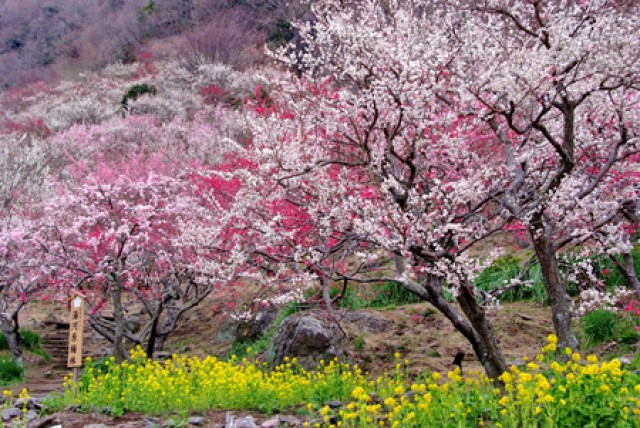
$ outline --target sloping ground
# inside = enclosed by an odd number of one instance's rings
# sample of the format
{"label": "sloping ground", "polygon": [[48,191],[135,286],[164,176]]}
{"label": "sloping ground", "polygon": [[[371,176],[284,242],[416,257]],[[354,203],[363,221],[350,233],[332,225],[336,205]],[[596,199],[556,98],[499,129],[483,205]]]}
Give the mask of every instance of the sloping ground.
{"label": "sloping ground", "polygon": [[[389,328],[379,334],[365,333],[351,327],[347,328],[346,350],[350,360],[375,375],[394,368],[396,363],[395,354],[399,354],[401,362],[406,360],[408,373],[419,374],[426,370],[446,372],[452,368],[451,362],[458,350],[466,353],[463,365],[464,370],[482,370],[470,346],[445,318],[426,302],[374,311],[391,322]],[[547,335],[553,332],[549,308],[532,302],[515,302],[488,309],[488,313],[500,342],[507,363],[515,362],[524,356],[534,357],[545,343]],[[204,306],[187,315],[177,332],[168,342],[166,350],[172,353],[202,356],[215,355],[223,358],[228,355],[231,343],[214,344],[214,339],[227,324],[224,316],[214,315],[209,306]],[[53,364],[33,355],[27,355],[25,382],[10,386],[17,393],[24,385],[36,394],[48,392],[62,385],[63,377],[71,371]],[[55,317],[65,321],[67,308],[51,304],[42,304],[31,308],[24,315],[23,327],[42,332],[44,318]],[[103,356],[108,349],[108,343],[89,333],[84,353],[93,357]],[[615,344],[609,344],[600,348],[601,353],[628,357],[632,360],[637,349],[627,349],[626,354],[621,354]],[[66,352],[65,348],[56,352]],[[57,346],[66,347],[65,343]]]}

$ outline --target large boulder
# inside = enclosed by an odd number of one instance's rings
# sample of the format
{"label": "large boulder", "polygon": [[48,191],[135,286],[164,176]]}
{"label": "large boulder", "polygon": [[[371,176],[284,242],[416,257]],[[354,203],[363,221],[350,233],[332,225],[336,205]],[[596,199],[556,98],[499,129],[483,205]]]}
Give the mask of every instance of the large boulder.
{"label": "large boulder", "polygon": [[285,319],[280,325],[273,340],[269,357],[270,361],[273,365],[282,364],[287,356],[291,358],[297,358],[299,364],[307,369],[315,369],[321,360],[328,361],[346,356],[343,344],[347,338],[344,327],[353,332],[381,333],[391,326],[391,322],[378,315],[361,311],[341,313],[339,317],[339,324],[331,320],[327,312],[321,311],[303,311],[295,314]]}

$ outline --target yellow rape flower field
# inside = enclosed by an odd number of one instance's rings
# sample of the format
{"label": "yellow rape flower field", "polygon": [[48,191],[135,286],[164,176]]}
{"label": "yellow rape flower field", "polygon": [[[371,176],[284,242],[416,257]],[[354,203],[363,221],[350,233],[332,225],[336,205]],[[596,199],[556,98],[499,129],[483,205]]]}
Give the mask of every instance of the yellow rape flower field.
{"label": "yellow rape flower field", "polygon": [[[88,359],[84,374],[76,384],[67,379],[64,395],[55,398],[60,405],[76,404],[87,410],[108,406],[114,414],[132,411],[150,414],[172,414],[185,415],[210,409],[250,409],[264,412],[295,411],[308,416],[306,426],[327,427],[523,427],[616,427],[640,427],[640,376],[623,369],[619,360],[601,361],[594,355],[584,357],[568,350],[556,350],[556,336],[550,334],[547,344],[536,359],[521,367],[512,367],[500,376],[500,382],[494,383],[481,373],[460,373],[458,369],[445,374],[436,372],[410,377],[406,366],[397,358],[394,372],[371,379],[356,366],[335,362],[322,363],[316,371],[306,371],[298,366],[295,358],[273,369],[251,359],[222,361],[212,357],[201,359],[175,355],[164,363],[152,361],[139,349],[134,350],[130,360],[119,365],[110,360],[100,367]],[[324,405],[329,400],[340,400],[344,405],[336,410]]]}

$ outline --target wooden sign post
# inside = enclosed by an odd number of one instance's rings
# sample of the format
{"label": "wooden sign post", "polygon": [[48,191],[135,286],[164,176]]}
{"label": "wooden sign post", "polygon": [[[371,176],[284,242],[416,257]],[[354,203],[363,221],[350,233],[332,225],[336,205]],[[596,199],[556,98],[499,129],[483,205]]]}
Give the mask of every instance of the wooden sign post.
{"label": "wooden sign post", "polygon": [[69,335],[68,358],[68,368],[73,368],[73,378],[74,384],[77,380],[77,369],[82,366],[83,345],[84,331],[85,300],[81,294],[75,294],[71,300]]}

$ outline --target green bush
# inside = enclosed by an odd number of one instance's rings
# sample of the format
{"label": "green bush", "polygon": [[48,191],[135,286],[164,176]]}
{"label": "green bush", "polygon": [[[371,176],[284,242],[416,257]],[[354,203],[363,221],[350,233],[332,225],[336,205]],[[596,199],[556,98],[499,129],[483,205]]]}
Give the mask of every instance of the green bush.
{"label": "green bush", "polygon": [[[344,296],[339,302],[339,307],[355,310],[370,308],[386,308],[422,302],[422,299],[395,282],[385,282],[380,284],[368,285],[351,286],[347,288]],[[343,290],[335,287],[332,291],[332,295],[339,293]]]}
{"label": "green bush", "polygon": [[121,104],[124,109],[128,108],[128,103],[130,100],[134,101],[142,95],[147,94],[156,95],[157,91],[155,86],[144,83],[145,84],[137,84],[131,87],[123,96],[121,100]]}
{"label": "green bush", "polygon": [[[19,332],[22,338],[22,345],[23,349],[27,350],[33,353],[41,356],[47,360],[50,360],[50,355],[43,349],[42,344],[42,340],[41,336],[37,333],[30,330],[22,329]],[[9,346],[5,334],[0,332],[0,350],[8,350]]]}
{"label": "green bush", "polygon": [[[520,272],[521,268],[522,260],[512,255],[507,255],[496,259],[493,264],[480,273],[480,274],[473,283],[480,289],[488,292],[501,287],[508,285],[510,280],[516,278]],[[512,301],[529,300],[538,302],[544,304],[548,304],[548,298],[541,270],[539,265],[535,265],[529,269],[523,279],[529,283],[529,285],[516,288],[503,293],[500,297],[500,301]]]}
{"label": "green bush", "polygon": [[[602,279],[606,287],[610,290],[618,287],[622,287],[627,285],[626,281],[623,275],[611,259],[607,257],[608,258],[598,258],[593,263],[594,271],[597,273],[598,277]],[[632,249],[631,254],[634,264],[636,274],[640,274],[640,247]],[[618,260],[622,263],[621,257],[617,256]]]}
{"label": "green bush", "polygon": [[15,359],[10,357],[4,356],[0,358],[0,382],[5,383],[5,384],[13,381],[22,379],[24,371],[23,367],[18,364]]}
{"label": "green bush", "polygon": [[267,38],[267,43],[269,46],[276,47],[282,46],[289,42],[294,36],[293,28],[291,24],[287,21],[283,19],[279,19],[270,33]]}
{"label": "green bush", "polygon": [[597,309],[587,314],[580,319],[580,328],[583,344],[587,347],[592,347],[608,341],[617,340],[627,344],[637,342],[640,338],[640,334],[636,329],[632,321],[628,317],[623,314],[619,314],[606,309]]}

